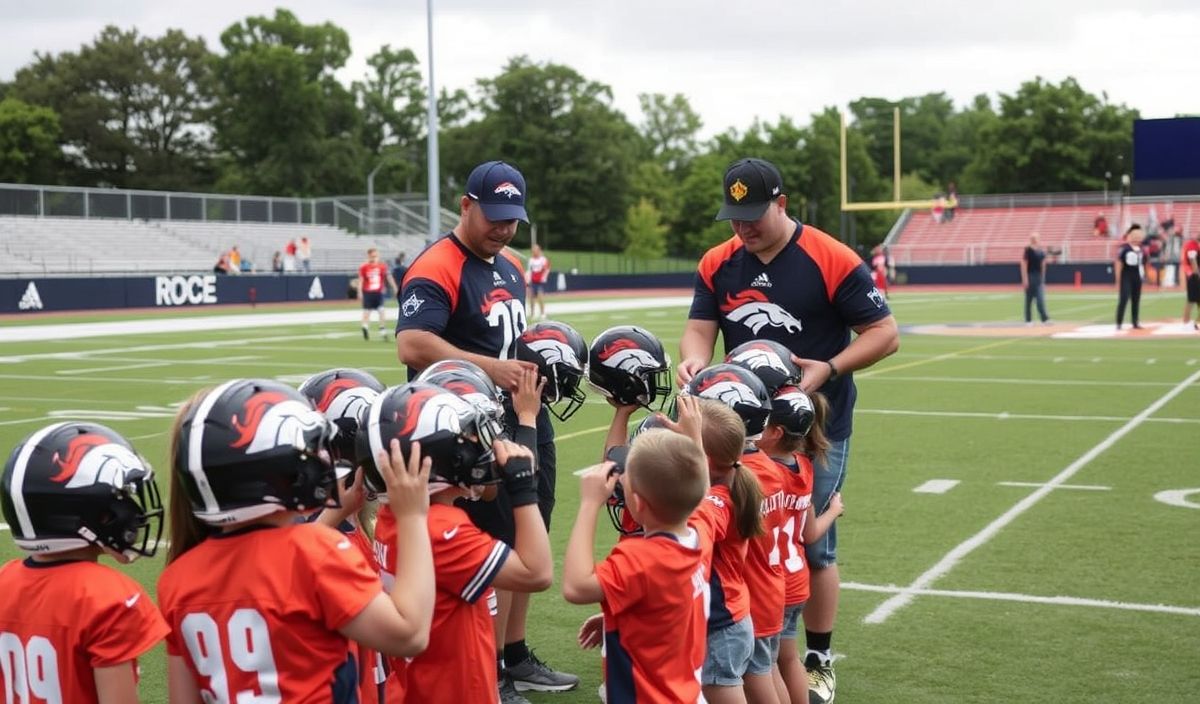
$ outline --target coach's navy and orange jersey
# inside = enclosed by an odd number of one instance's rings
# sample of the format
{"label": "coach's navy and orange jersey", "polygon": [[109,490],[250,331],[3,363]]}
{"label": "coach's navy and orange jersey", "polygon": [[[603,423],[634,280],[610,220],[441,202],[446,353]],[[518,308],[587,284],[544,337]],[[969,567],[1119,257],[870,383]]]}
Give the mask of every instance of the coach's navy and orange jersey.
{"label": "coach's navy and orange jersey", "polygon": [[3,663],[0,673],[0,701],[30,704],[57,702],[92,704],[98,701],[93,669],[134,661],[164,638],[170,630],[144,589],[129,577],[109,567],[88,561],[38,562],[14,560],[0,568],[0,657]]}
{"label": "coach's navy and orange jersey", "polygon": [[385,288],[388,271],[387,265],[382,262],[369,262],[362,264],[359,268],[359,273],[363,293],[376,293],[383,292]]}
{"label": "coach's navy and orange jersey", "polygon": [[[767,264],[745,250],[740,239],[735,236],[710,250],[700,259],[689,318],[718,321],[726,351],[752,339],[769,339],[782,343],[803,359],[829,360],[848,346],[851,327],[870,323],[891,315],[882,293],[875,288],[868,268],[852,250],[815,227],[798,223],[790,243]],[[843,440],[851,435],[852,411],[857,392],[850,373],[822,386],[832,408],[826,431],[832,440]]]}
{"label": "coach's navy and orange jersey", "polygon": [[[465,351],[502,359],[511,357],[513,343],[526,328],[524,273],[518,260],[506,251],[496,256],[491,263],[473,254],[452,232],[422,252],[409,268],[402,285],[401,308],[396,330],[422,330],[435,333],[454,346]],[[420,371],[409,368],[410,381]]]}
{"label": "coach's navy and orange jersey", "polygon": [[607,701],[612,704],[696,702],[700,696],[700,675],[704,657],[708,600],[707,565],[711,556],[711,546],[705,546],[703,533],[691,527],[686,537],[661,533],[619,542],[605,560],[596,566],[595,572],[603,593],[605,684]]}
{"label": "coach's navy and orange jersey", "polygon": [[380,581],[349,537],[321,524],[300,524],[281,527],[255,526],[209,538],[166,567],[158,582],[159,603],[172,631],[167,640],[167,654],[183,657],[206,701],[237,701],[239,694],[248,692],[286,702],[355,702],[358,693],[357,664],[348,654],[348,640],[338,632],[382,592]]}
{"label": "coach's navy and orange jersey", "polygon": [[808,516],[813,488],[813,464],[810,458],[800,453],[794,453],[790,461],[775,461],[784,471],[783,522],[778,532],[776,545],[785,576],[785,606],[807,603],[810,593],[810,573],[805,557],[803,533]]}
{"label": "coach's navy and orange jersey", "polygon": [[743,573],[749,593],[751,614],[754,624],[754,634],[756,638],[774,635],[782,631],[785,589],[785,580],[775,541],[784,519],[785,471],[763,451],[755,450],[743,454],[742,463],[758,478],[763,494],[761,513],[766,534],[749,541]]}
{"label": "coach's navy and orange jersey", "polygon": [[[496,702],[498,695],[495,640],[487,595],[510,553],[509,546],[477,529],[463,509],[433,502],[429,509],[427,524],[432,547],[437,591],[430,640],[425,651],[397,669],[395,679],[401,684],[406,702]],[[380,509],[376,524],[376,552],[384,555],[381,565],[386,573],[397,579],[395,555],[396,525],[390,509]],[[388,679],[389,701],[393,679]]]}

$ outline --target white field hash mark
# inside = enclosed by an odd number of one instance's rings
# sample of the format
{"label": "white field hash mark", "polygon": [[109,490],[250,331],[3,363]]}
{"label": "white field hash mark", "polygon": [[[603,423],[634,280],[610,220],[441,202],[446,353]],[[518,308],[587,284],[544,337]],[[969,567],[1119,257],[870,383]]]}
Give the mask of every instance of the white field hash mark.
{"label": "white field hash mark", "polygon": [[881,593],[901,594],[910,593],[921,596],[960,598],[1042,604],[1104,608],[1194,616],[1200,616],[1200,608],[1186,607],[1158,604],[1145,604],[1066,596],[1042,596],[1000,592],[980,591],[926,589],[913,590],[907,587],[872,585],[849,582],[841,585],[843,589]]}
{"label": "white field hash mark", "polygon": [[961,480],[933,479],[927,481],[913,489],[913,493],[922,493],[943,494],[959,484]]}
{"label": "white field hash mark", "polygon": [[882,623],[895,612],[907,605],[918,595],[935,581],[948,573],[965,557],[976,549],[984,545],[1004,528],[1054,490],[1058,486],[1067,482],[1071,477],[1127,434],[1140,425],[1151,415],[1200,378],[1200,372],[1195,372],[1061,471],[1043,486],[1035,490],[977,533],[954,548],[934,565],[918,577],[907,587],[901,589],[864,618],[864,622],[872,624]]}

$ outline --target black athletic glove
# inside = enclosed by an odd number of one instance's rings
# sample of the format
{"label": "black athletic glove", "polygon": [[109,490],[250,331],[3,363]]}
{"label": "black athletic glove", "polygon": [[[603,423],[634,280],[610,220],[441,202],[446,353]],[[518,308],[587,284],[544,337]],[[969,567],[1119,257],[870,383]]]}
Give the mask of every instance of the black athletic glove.
{"label": "black athletic glove", "polygon": [[506,463],[500,467],[503,485],[508,495],[513,508],[534,504],[538,502],[537,488],[532,457],[510,457]]}

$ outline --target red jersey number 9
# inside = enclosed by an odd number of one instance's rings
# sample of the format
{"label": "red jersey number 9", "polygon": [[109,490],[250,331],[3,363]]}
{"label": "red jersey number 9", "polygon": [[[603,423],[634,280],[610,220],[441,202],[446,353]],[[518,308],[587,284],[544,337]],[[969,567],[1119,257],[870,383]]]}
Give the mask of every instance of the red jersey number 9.
{"label": "red jersey number 9", "polygon": [[59,678],[56,650],[50,640],[41,636],[32,636],[26,644],[22,645],[20,637],[10,632],[1,632],[0,637],[0,658],[4,665],[2,669],[4,689],[8,694],[5,701],[12,701],[14,695],[17,702],[26,702],[33,698],[45,700],[49,704],[64,704]]}
{"label": "red jersey number 9", "polygon": [[208,679],[208,688],[202,691],[202,697],[207,704],[278,704],[282,702],[277,669],[271,648],[266,619],[257,610],[244,608],[234,611],[227,624],[226,633],[230,659],[240,671],[258,675],[258,695],[251,689],[230,692],[218,623],[208,613],[190,613],[181,621],[181,629],[190,657],[198,673]]}

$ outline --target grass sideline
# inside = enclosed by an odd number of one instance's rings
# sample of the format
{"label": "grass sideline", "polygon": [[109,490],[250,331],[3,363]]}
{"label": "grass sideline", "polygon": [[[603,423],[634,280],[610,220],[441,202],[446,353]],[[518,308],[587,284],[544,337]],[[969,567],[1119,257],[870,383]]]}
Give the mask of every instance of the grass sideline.
{"label": "grass sideline", "polygon": [[[905,334],[899,354],[858,375],[859,394],[839,550],[845,588],[833,647],[838,654],[839,699],[862,702],[990,702],[1015,697],[1042,702],[1187,701],[1200,689],[1200,594],[1200,507],[1194,447],[1200,428],[1200,339],[1053,339],[1034,329],[1032,335],[988,338]],[[0,342],[0,356],[44,355],[0,365],[0,444],[6,450],[42,424],[64,417],[93,418],[126,434],[159,470],[161,488],[166,489],[167,433],[174,407],[197,388],[235,376],[266,376],[297,383],[309,373],[335,365],[367,368],[389,384],[404,379],[391,344],[363,341],[353,323],[11,343]],[[595,609],[566,605],[556,587],[535,597],[528,642],[549,662],[585,678],[576,693],[528,695],[535,702],[595,702],[600,658],[573,645],[578,624]],[[607,406],[593,396],[577,416],[559,427],[558,499],[552,532],[557,574],[578,501],[572,471],[595,461],[609,417]],[[1021,303],[1017,293],[917,292],[897,294],[891,303],[902,325],[1017,321]],[[633,312],[605,311],[561,316],[589,338],[607,326],[635,322],[655,331],[675,351],[685,312],[677,307]],[[1115,294],[1051,292],[1049,306],[1055,320],[1103,323],[1112,319]],[[161,646],[143,660],[142,701],[165,702],[164,651]],[[1183,295],[1150,293],[1142,302],[1145,320],[1175,319]],[[134,564],[128,571],[152,591],[162,558]],[[910,592],[911,600],[875,623],[866,620],[899,592]],[[920,578],[973,539],[974,545],[927,585]],[[932,478],[958,482],[942,494],[912,491]],[[17,557],[15,546],[0,533],[0,559]],[[616,535],[605,524],[600,530],[602,555]],[[990,533],[983,532],[1024,502],[1030,504]],[[1050,489],[1051,480],[1078,463],[1076,471]],[[129,352],[129,347],[173,347]],[[60,351],[75,357],[45,358]]]}

